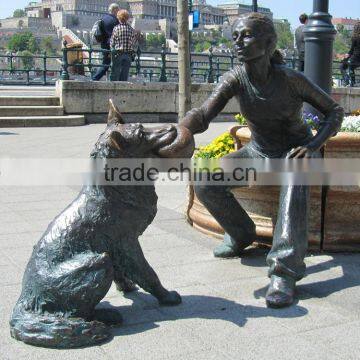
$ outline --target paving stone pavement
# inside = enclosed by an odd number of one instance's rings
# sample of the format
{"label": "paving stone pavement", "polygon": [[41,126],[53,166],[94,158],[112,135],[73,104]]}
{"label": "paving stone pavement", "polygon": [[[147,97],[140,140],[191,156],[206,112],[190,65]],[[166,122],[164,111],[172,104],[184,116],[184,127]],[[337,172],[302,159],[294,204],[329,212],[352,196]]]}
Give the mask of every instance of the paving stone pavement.
{"label": "paving stone pavement", "polygon": [[[308,276],[299,283],[298,289],[299,301],[291,308],[280,310],[267,309],[263,300],[268,281],[265,261],[266,249],[249,249],[242,259],[222,260],[213,258],[211,250],[219,241],[194,231],[184,220],[183,210],[186,197],[186,188],[182,186],[157,186],[159,212],[154,222],[141,237],[141,243],[146,257],[152,265],[167,288],[179,290],[184,302],[178,307],[160,307],[152,296],[141,290],[124,296],[112,288],[104,299],[101,306],[118,306],[124,317],[124,325],[112,330],[113,338],[103,345],[90,348],[71,350],[59,350],[43,349],[25,345],[14,340],[9,336],[8,321],[13,306],[19,295],[22,276],[33,246],[54,216],[73,200],[78,191],[77,187],[1,187],[0,192],[0,283],[1,287],[0,306],[0,359],[184,359],[208,360],[217,359],[360,359],[360,254],[309,254],[306,260]],[[69,157],[86,157],[98,135],[104,129],[102,124],[73,128],[54,128],[0,129],[0,157]],[[203,144],[229,127],[227,123],[216,123],[211,126],[207,133],[197,136],[197,144]]]}

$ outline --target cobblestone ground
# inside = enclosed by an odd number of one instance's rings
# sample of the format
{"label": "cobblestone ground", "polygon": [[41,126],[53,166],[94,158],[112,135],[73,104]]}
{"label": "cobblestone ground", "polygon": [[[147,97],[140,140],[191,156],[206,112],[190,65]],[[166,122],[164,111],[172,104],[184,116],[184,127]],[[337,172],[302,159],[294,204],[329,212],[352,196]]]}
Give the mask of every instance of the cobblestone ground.
{"label": "cobblestone ground", "polygon": [[[360,255],[332,254],[311,254],[307,257],[308,275],[298,286],[299,301],[292,307],[282,310],[267,309],[263,300],[268,281],[265,260],[266,250],[249,249],[243,259],[219,260],[212,257],[212,249],[219,241],[196,232],[185,222],[183,212],[187,192],[184,186],[158,186],[159,208],[157,218],[140,239],[146,256],[167,288],[178,290],[183,297],[183,303],[177,307],[159,307],[154,298],[141,290],[125,297],[112,288],[104,300],[104,304],[119,307],[124,317],[124,325],[113,330],[113,339],[100,346],[83,349],[60,351],[31,347],[15,341],[9,336],[8,321],[11,310],[19,294],[22,275],[33,246],[37,241],[49,222],[76,196],[78,189],[71,187],[2,187],[0,194],[0,259],[1,285],[0,308],[0,359],[179,359],[329,359],[359,359],[360,347]],[[0,129],[0,157],[86,157],[98,135],[104,129],[102,124],[74,128]],[[207,133],[197,137],[197,144],[204,143],[227,128],[230,124],[212,124]]]}

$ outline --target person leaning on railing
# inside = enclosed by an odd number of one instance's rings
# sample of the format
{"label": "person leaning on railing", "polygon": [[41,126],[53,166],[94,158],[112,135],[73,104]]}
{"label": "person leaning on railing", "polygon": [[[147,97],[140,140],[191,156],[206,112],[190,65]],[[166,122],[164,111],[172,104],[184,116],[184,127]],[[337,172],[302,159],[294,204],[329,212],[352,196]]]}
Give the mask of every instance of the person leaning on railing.
{"label": "person leaning on railing", "polygon": [[360,67],[360,21],[355,24],[352,37],[351,49],[341,64],[340,69],[343,76],[343,80],[346,85],[355,86],[355,69]]}
{"label": "person leaning on railing", "polygon": [[129,18],[129,14],[127,10],[120,10],[117,15],[119,21],[119,25],[114,28],[110,42],[110,46],[112,50],[116,50],[113,53],[113,58],[112,69],[110,79],[112,81],[127,81],[129,76],[129,72],[131,64],[135,56],[134,44],[136,40],[137,36],[135,31],[128,23]]}

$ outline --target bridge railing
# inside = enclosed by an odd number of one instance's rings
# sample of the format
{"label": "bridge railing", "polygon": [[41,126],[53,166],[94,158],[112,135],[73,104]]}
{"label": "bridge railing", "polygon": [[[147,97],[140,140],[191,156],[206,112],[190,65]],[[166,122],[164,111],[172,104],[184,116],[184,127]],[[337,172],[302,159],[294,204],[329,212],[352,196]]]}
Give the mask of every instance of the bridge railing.
{"label": "bridge railing", "polygon": [[[45,52],[39,55],[26,55],[0,54],[0,84],[51,85],[55,83],[57,79],[70,80],[68,79],[86,78],[90,80],[95,71],[102,66],[102,58],[106,53],[112,58],[116,52],[115,50],[107,50],[91,47],[87,49],[77,48],[69,48],[65,41],[61,56],[49,55]],[[130,69],[130,78],[134,81],[157,82],[178,81],[178,54],[167,52],[164,44],[160,52],[150,51],[142,51],[138,48]],[[193,83],[216,83],[224,73],[240,63],[233,53],[223,54],[214,53],[211,47],[208,53],[191,53],[191,75]],[[340,71],[340,62],[334,60],[333,69],[333,77],[341,83],[342,75]],[[286,65],[294,69],[297,61],[296,57],[286,58]],[[111,64],[106,79],[111,79]],[[357,79],[360,80],[360,69],[356,73]]]}

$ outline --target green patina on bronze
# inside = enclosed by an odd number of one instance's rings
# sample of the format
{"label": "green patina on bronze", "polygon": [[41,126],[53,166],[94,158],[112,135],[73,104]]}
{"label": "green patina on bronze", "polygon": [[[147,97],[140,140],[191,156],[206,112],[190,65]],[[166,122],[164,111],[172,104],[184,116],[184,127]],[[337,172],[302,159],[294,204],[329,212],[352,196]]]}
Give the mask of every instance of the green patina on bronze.
{"label": "green patina on bronze", "polygon": [[[340,129],[344,114],[343,110],[331,97],[310,81],[301,73],[285,67],[281,54],[276,50],[276,33],[272,21],[264,15],[257,13],[242,15],[234,24],[233,38],[238,57],[242,64],[227,72],[212,94],[201,107],[192,110],[182,119],[181,124],[189,128],[194,134],[202,132],[208,128],[210,121],[218,115],[233,96],[238,100],[240,113],[247,119],[248,126],[251,131],[251,142],[238,150],[227,155],[223,158],[287,158],[320,157],[319,149]],[[301,279],[305,272],[304,258],[306,253],[308,236],[309,186],[282,186],[280,193],[278,217],[274,233],[272,249],[267,258],[271,280],[266,299],[268,306],[278,307],[290,305],[294,299],[295,282]],[[232,257],[241,255],[242,251],[254,241],[256,235],[254,222],[234,197],[229,186],[197,185],[194,190],[198,198],[225,231],[224,242],[213,251],[216,257]],[[303,102],[309,103],[324,115],[317,133],[314,137],[309,127],[302,119]]]}
{"label": "green patina on bronze", "polygon": [[[37,346],[60,348],[69,348],[93,345],[110,338],[109,325],[120,325],[122,315],[115,309],[94,309],[105,296],[114,280],[118,289],[126,292],[134,290],[137,284],[157,298],[161,305],[178,305],[182,300],[177,292],[165,289],[154,271],[144,257],[138,238],[153,220],[157,211],[157,196],[153,185],[143,186],[130,185],[118,186],[91,185],[83,187],[77,198],[60,214],[51,223],[35,247],[24,274],[22,293],[14,308],[10,322],[11,335],[16,339]],[[171,157],[178,153],[190,157],[194,149],[194,141],[192,136],[186,129],[169,125],[157,128],[147,129],[140,124],[123,124],[119,111],[111,102],[107,128],[100,136],[91,154],[92,158],[122,158],[135,157],[142,158],[158,156]]]}

